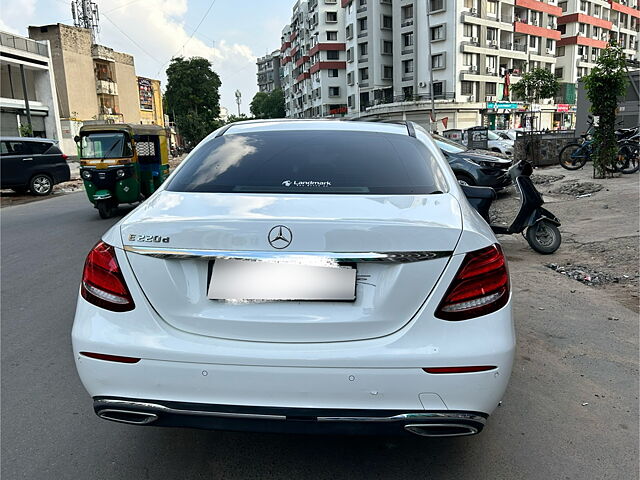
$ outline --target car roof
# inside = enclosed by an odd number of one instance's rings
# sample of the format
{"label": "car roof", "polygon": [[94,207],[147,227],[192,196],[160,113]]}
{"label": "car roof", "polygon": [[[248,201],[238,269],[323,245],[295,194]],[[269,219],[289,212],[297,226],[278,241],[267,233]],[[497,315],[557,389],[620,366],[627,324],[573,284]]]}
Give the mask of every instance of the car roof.
{"label": "car roof", "polygon": [[32,141],[43,142],[58,143],[58,141],[53,139],[46,138],[32,137],[20,137],[2,136],[1,138],[0,136],[0,141],[23,141],[30,142]]}
{"label": "car roof", "polygon": [[354,121],[338,119],[269,119],[267,120],[253,120],[238,122],[230,124],[222,131],[217,135],[225,135],[247,133],[263,131],[303,131],[318,130],[341,131],[353,131],[383,133],[410,135],[413,127],[407,122]]}

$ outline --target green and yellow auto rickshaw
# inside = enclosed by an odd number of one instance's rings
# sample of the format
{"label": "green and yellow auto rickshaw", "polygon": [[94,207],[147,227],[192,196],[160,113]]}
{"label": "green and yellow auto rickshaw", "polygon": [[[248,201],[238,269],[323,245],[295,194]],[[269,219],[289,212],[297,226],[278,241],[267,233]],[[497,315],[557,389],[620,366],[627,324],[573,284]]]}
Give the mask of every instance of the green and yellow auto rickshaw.
{"label": "green and yellow auto rickshaw", "polygon": [[89,199],[98,210],[101,218],[110,218],[119,204],[131,204],[148,198],[163,182],[169,175],[168,154],[168,131],[164,128],[156,125],[120,124],[93,124],[83,126],[76,138],[80,160],[80,173]]}

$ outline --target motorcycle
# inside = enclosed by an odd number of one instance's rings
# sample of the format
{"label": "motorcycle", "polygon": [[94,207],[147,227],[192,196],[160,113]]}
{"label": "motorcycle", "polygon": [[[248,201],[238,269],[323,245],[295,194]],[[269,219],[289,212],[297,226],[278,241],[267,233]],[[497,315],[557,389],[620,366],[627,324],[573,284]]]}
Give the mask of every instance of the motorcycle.
{"label": "motorcycle", "polygon": [[462,186],[463,191],[471,204],[489,224],[495,234],[512,234],[519,233],[523,235],[533,250],[542,254],[550,254],[556,251],[561,243],[561,234],[558,228],[561,224],[556,216],[541,206],[545,203],[530,178],[533,171],[532,164],[525,159],[511,166],[508,171],[520,195],[521,200],[520,207],[514,219],[510,225],[504,225],[490,224],[489,210],[492,203],[497,197],[496,191],[489,187],[480,187]]}

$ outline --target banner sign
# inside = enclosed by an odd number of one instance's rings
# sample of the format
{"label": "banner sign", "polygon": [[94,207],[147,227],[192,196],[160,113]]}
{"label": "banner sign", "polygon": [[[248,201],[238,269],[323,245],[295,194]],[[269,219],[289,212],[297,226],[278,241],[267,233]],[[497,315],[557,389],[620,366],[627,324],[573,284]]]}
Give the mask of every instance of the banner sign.
{"label": "banner sign", "polygon": [[507,109],[511,110],[519,108],[517,103],[509,102],[504,102],[498,101],[500,102],[488,102],[487,104],[487,108],[496,110],[501,109]]}
{"label": "banner sign", "polygon": [[138,77],[139,98],[140,106],[140,110],[146,110],[153,111],[153,93],[152,84],[150,80],[146,78]]}

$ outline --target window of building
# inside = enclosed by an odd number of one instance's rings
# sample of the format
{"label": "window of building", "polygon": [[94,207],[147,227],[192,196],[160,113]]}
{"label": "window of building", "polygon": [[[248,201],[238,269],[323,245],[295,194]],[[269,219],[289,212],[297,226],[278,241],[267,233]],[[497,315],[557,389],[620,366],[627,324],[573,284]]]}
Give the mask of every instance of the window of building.
{"label": "window of building", "polygon": [[563,68],[556,68],[555,71],[555,77],[558,78],[563,78]]}
{"label": "window of building", "polygon": [[476,59],[476,55],[474,54],[466,53],[464,54],[463,55],[463,65],[466,66],[472,66],[477,64]]}
{"label": "window of building", "polygon": [[347,84],[349,85],[353,85],[354,83],[354,72],[348,72],[347,75]]}
{"label": "window of building", "polygon": [[475,82],[465,81],[461,81],[461,94],[464,95],[473,95],[473,83]]}
{"label": "window of building", "polygon": [[392,66],[385,66],[387,65],[383,66],[383,78],[386,79],[392,79],[393,75],[393,70]]}
{"label": "window of building", "polygon": [[578,30],[580,35],[585,36],[586,36],[587,29],[587,25],[584,23],[579,23],[579,28]]}
{"label": "window of building", "polygon": [[353,38],[353,24],[349,24],[346,28],[346,38],[349,39]]}
{"label": "window of building", "polygon": [[327,60],[339,60],[339,51],[335,50],[329,50],[326,52],[326,56]]}
{"label": "window of building", "polygon": [[477,38],[478,26],[467,23],[463,23],[463,33],[464,37],[473,38]]}
{"label": "window of building", "polygon": [[359,4],[360,7],[366,6],[367,2],[367,0],[359,0],[358,4]]}
{"label": "window of building", "polygon": [[364,57],[368,55],[368,43],[366,42],[362,43],[361,43],[358,45],[359,49],[359,55],[360,57]]}
{"label": "window of building", "polygon": [[431,13],[435,13],[437,12],[444,11],[446,8],[446,1],[444,0],[429,0],[430,2],[430,9]]}
{"label": "window of building", "polygon": [[353,46],[346,51],[347,60],[348,62],[352,62],[354,60],[353,51]]}
{"label": "window of building", "polygon": [[498,30],[495,28],[487,28],[487,40],[488,42],[497,41],[498,35]]}
{"label": "window of building", "polygon": [[382,28],[385,29],[392,29],[393,27],[392,16],[384,15],[382,17]]}
{"label": "window of building", "polygon": [[369,75],[368,68],[364,67],[366,68],[363,68],[359,69],[359,77],[360,81],[365,81],[369,79]]}
{"label": "window of building", "polygon": [[434,97],[442,96],[444,93],[444,82],[433,82],[432,86]]}
{"label": "window of building", "polygon": [[413,73],[413,60],[409,59],[411,60],[406,60],[402,62],[403,69],[403,73],[407,74],[412,73]]}
{"label": "window of building", "polygon": [[358,20],[358,29],[359,33],[367,31],[368,26],[366,17],[364,17]]}
{"label": "window of building", "polygon": [[326,12],[326,22],[329,23],[335,23],[338,21],[338,17],[337,12]]}
{"label": "window of building", "polygon": [[413,33],[406,33],[402,35],[402,44],[404,48],[408,47],[413,46]]}
{"label": "window of building", "polygon": [[497,57],[495,56],[487,56],[486,59],[487,73],[491,74],[495,74],[497,71]]}
{"label": "window of building", "polygon": [[334,86],[330,86],[329,89],[329,96],[332,97],[336,97],[340,96],[340,87]]}
{"label": "window of building", "polygon": [[432,55],[431,60],[431,67],[433,70],[446,68],[445,59],[445,53],[442,53],[438,54]]}
{"label": "window of building", "polygon": [[327,31],[326,34],[327,41],[337,41],[338,37],[338,32],[336,31]]}
{"label": "window of building", "polygon": [[552,52],[555,44],[555,41],[551,39],[547,39],[546,42],[546,49],[550,52]]}
{"label": "window of building", "polygon": [[392,55],[393,51],[393,45],[392,41],[383,40],[382,49],[382,53],[385,54]]}
{"label": "window of building", "polygon": [[565,55],[565,47],[563,46],[559,46],[561,47],[557,47],[556,52],[556,56],[560,57]]}
{"label": "window of building", "polygon": [[487,14],[496,17],[498,9],[497,4],[498,6],[497,1],[494,1],[491,0],[487,1]]}
{"label": "window of building", "polygon": [[486,95],[491,96],[495,96],[497,91],[497,83],[491,82],[485,83],[485,87]]}
{"label": "window of building", "polygon": [[446,36],[446,25],[442,24],[444,25],[440,25],[432,27],[431,28],[431,33],[430,35],[431,41],[436,41],[445,40]]}
{"label": "window of building", "polygon": [[404,6],[401,9],[401,15],[402,21],[408,20],[413,18],[413,4],[408,5]]}
{"label": "window of building", "polygon": [[563,14],[565,12],[567,12],[568,6],[568,2],[564,1],[565,2],[559,2],[558,5],[562,10]]}
{"label": "window of building", "polygon": [[579,8],[580,12],[585,13],[587,13],[587,6],[588,4],[586,0],[580,0],[579,3]]}
{"label": "window of building", "polygon": [[354,95],[350,95],[347,99],[347,103],[348,107],[353,107],[353,105]]}
{"label": "window of building", "polygon": [[538,37],[531,35],[530,34],[529,40],[529,44],[530,48],[536,48],[538,44]]}
{"label": "window of building", "polygon": [[337,69],[329,69],[328,72],[328,77],[333,78],[337,78],[339,75],[339,70]]}

